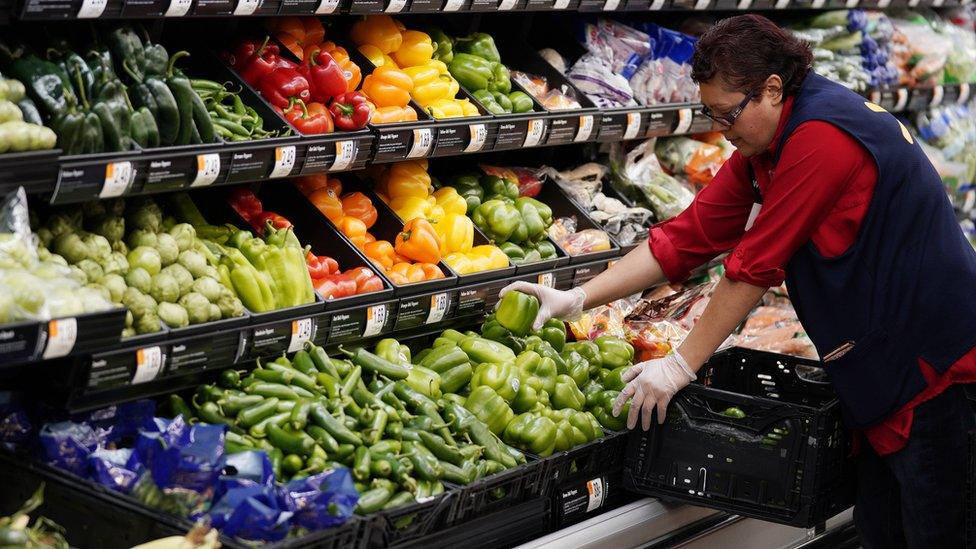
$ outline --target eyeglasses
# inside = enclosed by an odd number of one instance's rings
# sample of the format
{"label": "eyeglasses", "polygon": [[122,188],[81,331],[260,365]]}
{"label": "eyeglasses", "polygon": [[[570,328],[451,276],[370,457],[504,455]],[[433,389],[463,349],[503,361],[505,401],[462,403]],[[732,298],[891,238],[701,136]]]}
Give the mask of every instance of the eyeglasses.
{"label": "eyeglasses", "polygon": [[730,112],[724,115],[717,115],[711,112],[707,106],[703,106],[701,110],[702,114],[711,120],[728,128],[732,127],[750,101],[756,96],[757,92],[755,90],[748,93],[740,104]]}

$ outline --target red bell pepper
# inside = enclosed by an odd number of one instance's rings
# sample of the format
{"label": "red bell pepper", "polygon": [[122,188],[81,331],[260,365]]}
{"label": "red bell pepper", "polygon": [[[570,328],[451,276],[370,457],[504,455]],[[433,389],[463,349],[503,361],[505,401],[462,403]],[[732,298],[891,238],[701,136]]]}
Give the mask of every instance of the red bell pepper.
{"label": "red bell pepper", "polygon": [[[262,44],[244,42],[240,45],[232,56],[232,63],[237,63],[233,66],[240,74],[243,80],[256,87],[263,79],[274,71],[279,57],[279,48],[273,44],[268,44],[268,36]],[[243,58],[249,51],[250,55]]]}
{"label": "red bell pepper", "polygon": [[337,299],[357,294],[357,289],[355,281],[344,278],[344,275],[328,275],[328,276],[313,280],[313,285],[323,298],[328,299]]}
{"label": "red bell pepper", "polygon": [[276,213],[269,211],[262,211],[252,216],[248,221],[259,234],[264,234],[265,229],[269,221],[275,229],[286,229],[292,227],[291,222],[286,218]]}
{"label": "red bell pepper", "polygon": [[[293,102],[283,113],[287,121],[302,134],[319,134],[330,133],[334,131],[332,116],[327,110],[322,110],[316,114],[312,114],[309,109],[303,101],[299,100]],[[314,103],[311,105],[318,105]]]}
{"label": "red bell pepper", "polygon": [[235,188],[229,195],[228,200],[233,209],[245,219],[250,222],[252,218],[263,211],[263,206],[260,200],[256,196],[253,191],[247,188]]}
{"label": "red bell pepper", "polygon": [[382,280],[378,276],[374,275],[362,282],[362,284],[357,284],[357,288],[356,293],[359,294],[369,293],[379,291],[384,288]]}
{"label": "red bell pepper", "polygon": [[261,79],[258,86],[261,93],[269,102],[278,107],[285,108],[289,106],[292,98],[307,100],[310,94],[308,81],[297,70],[285,67],[275,69]]}
{"label": "red bell pepper", "polygon": [[317,102],[326,102],[333,98],[346,92],[347,84],[342,69],[330,54],[322,50],[317,50],[306,62],[302,67],[302,71],[310,84],[311,100]]}
{"label": "red bell pepper", "polygon": [[370,117],[370,107],[367,98],[362,93],[356,92],[348,92],[335,97],[330,105],[330,109],[336,128],[347,131],[357,130],[364,128],[369,121]]}
{"label": "red bell pepper", "polygon": [[306,256],[306,262],[311,278],[323,278],[330,275],[338,273],[338,265],[337,261],[326,255],[318,256],[310,252]]}

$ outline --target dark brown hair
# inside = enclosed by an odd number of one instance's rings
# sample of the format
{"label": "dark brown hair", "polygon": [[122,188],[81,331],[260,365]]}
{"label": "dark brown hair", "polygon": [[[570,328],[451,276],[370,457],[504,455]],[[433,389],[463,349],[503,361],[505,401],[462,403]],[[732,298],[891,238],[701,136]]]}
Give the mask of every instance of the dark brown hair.
{"label": "dark brown hair", "polygon": [[718,75],[729,85],[745,93],[759,89],[770,75],[777,74],[784,81],[784,95],[792,95],[797,92],[812,63],[812,52],[809,45],[761,15],[747,14],[723,19],[708,30],[697,42],[692,61],[692,77],[697,83],[706,82]]}

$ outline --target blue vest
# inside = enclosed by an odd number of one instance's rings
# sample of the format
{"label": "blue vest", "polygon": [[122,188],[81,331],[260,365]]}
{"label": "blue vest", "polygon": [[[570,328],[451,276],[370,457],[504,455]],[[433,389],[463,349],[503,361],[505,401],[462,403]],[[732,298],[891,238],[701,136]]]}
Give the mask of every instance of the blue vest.
{"label": "blue vest", "polygon": [[853,427],[864,427],[879,423],[927,387],[917,362],[920,357],[942,373],[976,345],[976,253],[962,233],[938,174],[910,133],[894,116],[843,87],[811,72],[797,95],[774,161],[791,133],[802,123],[813,119],[828,122],[850,134],[873,156],[879,170],[872,200],[853,246],[838,258],[824,258],[810,241],[795,254],[787,266],[787,286],[801,322],[823,358],[839,348],[838,358],[824,362],[825,369],[841,400],[846,422]]}

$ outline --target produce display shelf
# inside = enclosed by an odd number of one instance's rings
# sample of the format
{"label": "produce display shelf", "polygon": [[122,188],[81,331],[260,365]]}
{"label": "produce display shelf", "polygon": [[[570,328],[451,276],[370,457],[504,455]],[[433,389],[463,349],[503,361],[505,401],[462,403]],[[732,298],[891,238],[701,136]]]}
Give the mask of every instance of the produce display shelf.
{"label": "produce display shelf", "polygon": [[973,0],[868,0],[849,2],[845,0],[261,0],[257,2],[242,0],[116,0],[97,2],[93,0],[66,0],[62,2],[51,2],[44,0],[24,0],[0,13],[12,13],[21,20],[120,19],[147,19],[165,17],[181,18],[316,15],[387,13],[462,13],[579,11],[583,12],[708,11],[811,10],[854,8],[875,9],[905,7],[947,8],[968,5]]}

